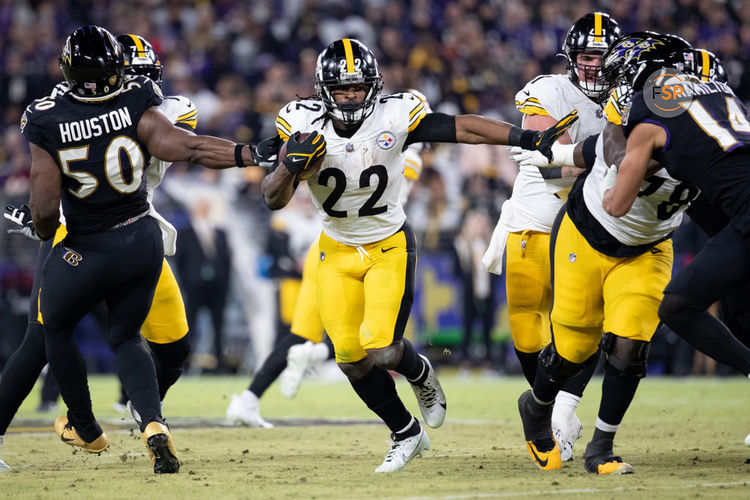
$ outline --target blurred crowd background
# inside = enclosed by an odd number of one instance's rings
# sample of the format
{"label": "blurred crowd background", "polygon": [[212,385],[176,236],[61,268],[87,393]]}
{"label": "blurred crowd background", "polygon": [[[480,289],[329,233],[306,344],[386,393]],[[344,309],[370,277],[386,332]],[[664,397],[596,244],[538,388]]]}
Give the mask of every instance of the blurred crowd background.
{"label": "blurred crowd background", "polygon": [[[608,12],[628,31],[648,29],[679,34],[698,47],[709,49],[721,57],[728,70],[730,84],[744,103],[750,101],[750,0],[634,0],[561,2],[557,0],[375,0],[63,1],[0,0],[0,203],[27,203],[30,159],[28,146],[17,126],[25,105],[49,92],[62,77],[57,61],[65,37],[80,24],[98,24],[115,34],[136,33],[151,41],[164,66],[164,93],[190,97],[198,108],[198,132],[250,143],[274,133],[274,114],[288,101],[313,94],[315,57],[331,41],[346,36],[360,39],[376,53],[387,92],[420,89],[435,110],[451,113],[477,113],[520,124],[521,117],[514,107],[514,94],[529,80],[542,73],[564,73],[565,61],[557,55],[569,26],[583,14],[597,10]],[[265,173],[257,167],[216,173],[186,163],[173,165],[156,199],[157,208],[179,229],[178,254],[170,260],[180,282],[190,319],[193,349],[191,373],[252,372],[269,352],[278,333],[288,327],[289,309],[307,246],[316,236],[316,214],[303,186],[290,207],[272,215],[259,196],[259,183]],[[520,373],[509,340],[502,278],[488,275],[478,262],[498,218],[502,202],[510,195],[517,168],[503,147],[436,145],[422,152],[423,168],[406,207],[420,244],[417,292],[408,334],[421,349],[436,349],[438,361],[488,375]],[[38,244],[4,230],[0,234],[0,367],[22,340]],[[650,367],[651,373],[713,373],[715,368],[668,332],[660,332],[655,339]],[[112,359],[95,316],[87,317],[76,332],[92,371],[111,371]],[[702,244],[702,237],[688,220],[675,237],[678,267],[691,258]]]}

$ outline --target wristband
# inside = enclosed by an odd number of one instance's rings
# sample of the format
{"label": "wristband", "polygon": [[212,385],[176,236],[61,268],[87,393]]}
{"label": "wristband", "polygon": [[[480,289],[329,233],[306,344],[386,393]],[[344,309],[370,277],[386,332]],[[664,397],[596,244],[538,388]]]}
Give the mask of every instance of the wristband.
{"label": "wristband", "polygon": [[576,146],[575,144],[560,144],[556,141],[551,147],[553,158],[551,165],[568,166],[575,167],[574,158],[574,153]]}
{"label": "wristband", "polygon": [[508,145],[515,146],[519,146],[524,149],[529,150],[534,150],[534,141],[538,132],[533,130],[526,130],[516,126],[512,126],[508,134]]}
{"label": "wristband", "polygon": [[237,144],[235,147],[234,152],[235,160],[237,167],[242,168],[246,166],[242,158],[242,148],[246,145],[242,144]]}

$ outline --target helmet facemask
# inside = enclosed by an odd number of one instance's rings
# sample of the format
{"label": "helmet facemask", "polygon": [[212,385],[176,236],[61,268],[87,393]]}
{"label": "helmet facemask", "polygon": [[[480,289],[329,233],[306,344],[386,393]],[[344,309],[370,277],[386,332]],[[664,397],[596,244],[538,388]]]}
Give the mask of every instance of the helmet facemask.
{"label": "helmet facemask", "polygon": [[571,27],[562,44],[563,55],[567,58],[567,73],[572,82],[578,86],[585,95],[594,101],[600,103],[606,99],[609,88],[608,82],[602,77],[601,66],[601,60],[598,65],[579,63],[578,59],[579,55],[597,55],[601,56],[615,39],[620,36],[620,28],[618,23],[607,14],[602,12],[593,12],[583,16]]}
{"label": "helmet facemask", "polygon": [[606,97],[609,86],[602,76],[601,67],[601,58],[598,64],[583,63],[578,61],[579,55],[595,55],[601,57],[603,51],[585,51],[583,52],[571,54],[568,71],[571,78],[586,96],[595,101],[600,102]]}
{"label": "helmet facemask", "polygon": [[[372,52],[359,42],[355,40],[344,39],[333,43],[319,55],[316,67],[316,90],[327,111],[328,115],[348,128],[359,125],[363,120],[372,114],[377,97],[382,88],[382,78],[378,70],[376,61]],[[362,85],[368,87],[363,101],[350,101],[336,102],[333,94],[335,90],[348,88]],[[350,56],[346,59],[339,44],[343,46],[345,42],[349,44]]]}

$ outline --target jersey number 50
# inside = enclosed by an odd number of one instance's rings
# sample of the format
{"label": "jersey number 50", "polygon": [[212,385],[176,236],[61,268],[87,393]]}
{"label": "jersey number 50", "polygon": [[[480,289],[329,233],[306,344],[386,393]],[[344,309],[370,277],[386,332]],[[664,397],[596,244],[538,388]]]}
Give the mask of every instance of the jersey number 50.
{"label": "jersey number 50", "polygon": [[[118,136],[113,139],[108,146],[105,153],[105,173],[108,183],[118,192],[128,194],[137,191],[141,184],[145,162],[145,156],[136,142],[128,136]],[[64,174],[81,183],[77,190],[70,189],[70,193],[82,199],[86,198],[96,191],[99,183],[94,175],[85,171],[76,171],[71,169],[71,163],[87,160],[89,153],[89,145],[58,150],[59,163]],[[130,182],[125,181],[121,159],[122,150],[129,157],[132,173],[132,178]]]}

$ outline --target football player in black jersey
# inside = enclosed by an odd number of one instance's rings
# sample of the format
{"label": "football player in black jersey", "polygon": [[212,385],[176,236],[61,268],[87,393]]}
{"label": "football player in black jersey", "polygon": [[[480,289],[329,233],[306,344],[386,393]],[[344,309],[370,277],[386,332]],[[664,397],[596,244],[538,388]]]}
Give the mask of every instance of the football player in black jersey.
{"label": "football player in black jersey", "polygon": [[708,307],[729,292],[737,290],[750,281],[750,127],[744,106],[727,84],[717,81],[702,82],[697,77],[685,86],[691,101],[681,103],[682,112],[676,116],[660,116],[647,106],[644,85],[653,73],[667,67],[679,67],[682,55],[669,53],[658,49],[643,53],[643,57],[626,59],[619,70],[621,77],[631,83],[636,92],[622,123],[627,141],[626,155],[619,167],[616,185],[604,195],[603,206],[608,213],[616,217],[626,212],[637,195],[651,158],[658,160],[673,177],[692,184],[729,217],[729,224],[709,240],[695,258],[672,279],[666,289],[659,313],[663,322],[697,349],[745,375],[750,375],[750,349],[737,340],[723,323],[708,312]]}
{"label": "football player in black jersey", "polygon": [[[160,411],[159,394],[153,361],[137,335],[150,306],[163,261],[162,235],[156,220],[150,216],[143,171],[152,154],[165,161],[190,161],[214,169],[257,164],[255,149],[213,137],[196,135],[174,125],[156,108],[163,100],[159,89],[150,79],[139,76],[125,79],[122,48],[108,31],[95,26],[85,26],[74,31],[66,41],[59,61],[67,83],[56,86],[50,95],[29,105],[21,120],[21,131],[30,143],[32,157],[30,207],[35,233],[43,240],[51,239],[59,225],[61,200],[69,234],[53,247],[42,268],[39,302],[48,359],[69,410],[67,417],[60,417],[54,426],[63,441],[96,453],[107,448],[109,441],[92,414],[84,361],[72,335],[78,321],[103,299],[108,307],[107,338],[114,350],[119,376],[134,407],[142,419],[141,428],[156,473],[176,473],[180,464]],[[309,153],[321,146],[319,139],[313,149],[310,140],[298,146]]]}
{"label": "football player in black jersey", "polygon": [[[185,312],[178,286],[171,270],[165,261],[149,315],[141,330],[148,343],[155,360],[160,397],[163,402],[167,391],[181,375],[189,350]],[[0,438],[4,434],[24,399],[28,396],[47,361],[44,342],[44,331],[38,317],[38,298],[41,268],[55,241],[64,238],[67,228],[62,224],[57,231],[55,237],[43,242],[40,247],[32,290],[27,327],[22,343],[8,360],[0,378]],[[151,44],[140,36],[130,34],[117,36],[117,41],[122,45],[125,64],[125,75],[140,75],[150,77],[157,85],[161,85],[162,65]],[[160,108],[176,125],[194,131],[197,121],[196,109],[190,100],[181,96],[168,96]],[[39,242],[34,230],[28,206],[15,207],[8,205],[3,216],[15,225],[6,232],[22,234]],[[153,156],[147,169],[150,193],[157,187],[168,165]],[[60,395],[54,377],[50,371],[46,375],[44,387],[54,400]],[[141,418],[133,412],[132,404],[128,406],[137,424]],[[169,237],[169,229],[162,227],[165,240]],[[123,388],[123,407],[128,401]]]}

